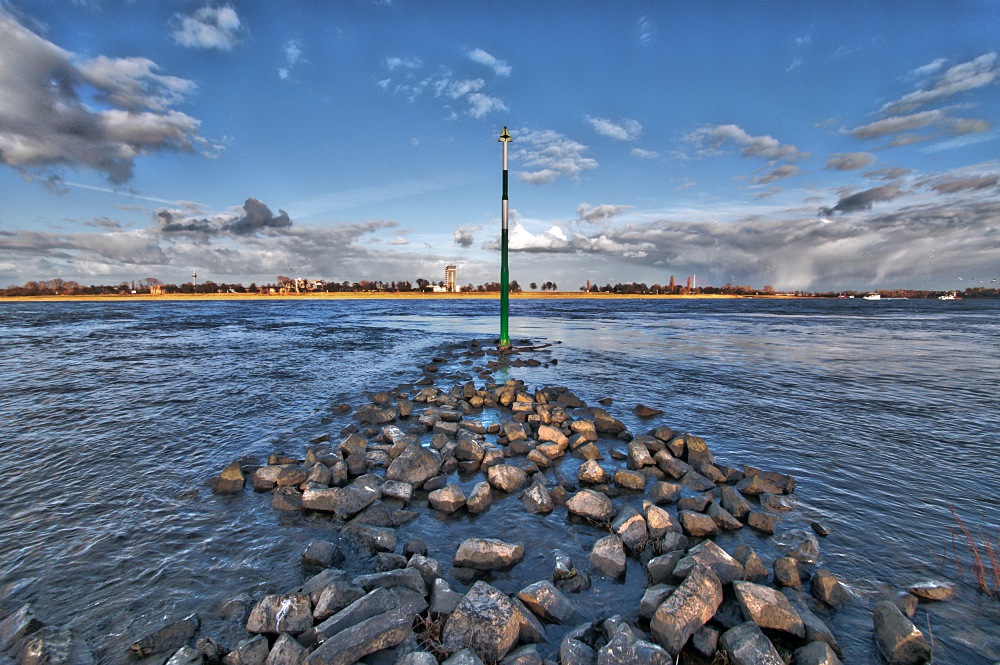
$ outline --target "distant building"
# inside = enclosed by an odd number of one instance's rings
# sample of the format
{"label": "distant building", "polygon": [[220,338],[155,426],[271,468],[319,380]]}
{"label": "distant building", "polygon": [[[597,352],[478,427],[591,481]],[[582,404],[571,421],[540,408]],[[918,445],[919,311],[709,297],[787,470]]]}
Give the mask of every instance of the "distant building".
{"label": "distant building", "polygon": [[457,268],[453,265],[448,265],[445,269],[445,291],[454,293],[458,291],[457,284]]}

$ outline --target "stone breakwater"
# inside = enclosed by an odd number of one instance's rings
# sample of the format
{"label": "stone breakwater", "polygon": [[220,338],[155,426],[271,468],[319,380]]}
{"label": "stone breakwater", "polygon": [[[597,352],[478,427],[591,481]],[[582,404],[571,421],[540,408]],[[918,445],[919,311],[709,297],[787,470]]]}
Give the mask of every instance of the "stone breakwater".
{"label": "stone breakwater", "polygon": [[[353,423],[341,430],[338,444],[319,436],[298,455],[274,454],[264,464],[248,459],[234,461],[209,482],[214,493],[267,492],[274,511],[305,511],[330,522],[332,538],[310,542],[301,555],[305,583],[284,593],[232,600],[227,609],[244,617],[247,638],[228,646],[201,632],[199,617],[191,615],[136,640],[127,648],[143,663],[305,664],[355,663],[505,663],[522,665],[559,661],[562,665],[636,663],[837,663],[842,655],[836,638],[821,617],[852,601],[851,591],[830,571],[817,566],[824,526],[782,530],[782,517],[796,510],[794,477],[778,472],[720,463],[702,438],[657,423],[663,411],[637,404],[633,414],[653,425],[645,434],[633,434],[602,405],[592,407],[562,385],[531,388],[520,380],[495,381],[495,373],[554,363],[539,346],[498,355],[496,349],[475,341],[443,353],[421,368],[422,377],[413,384],[372,394],[351,410]],[[585,558],[560,551],[531,552],[501,532],[449,542],[450,561],[432,558],[421,538],[400,539],[400,529],[423,515],[487,515],[494,511],[521,511],[527,519],[565,515],[565,530],[603,529]],[[93,663],[85,643],[69,631],[43,626],[29,604],[0,617],[0,651],[16,663]],[[890,663],[920,663],[931,658],[927,641],[911,620],[919,598],[938,599],[947,589],[923,586],[877,603],[873,615],[873,640]],[[592,616],[594,578],[622,581],[632,560],[646,575],[640,601],[605,616]],[[507,594],[490,582],[522,565],[526,556],[548,558],[551,573]],[[751,545],[777,533],[783,538],[782,554],[766,562]],[[348,573],[346,564],[362,559],[367,573]],[[724,533],[729,551],[715,542]]]}

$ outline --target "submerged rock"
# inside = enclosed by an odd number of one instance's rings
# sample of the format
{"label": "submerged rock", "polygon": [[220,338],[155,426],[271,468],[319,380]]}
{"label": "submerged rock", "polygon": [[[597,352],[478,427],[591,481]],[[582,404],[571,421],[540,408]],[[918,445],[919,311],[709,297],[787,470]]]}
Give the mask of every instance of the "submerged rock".
{"label": "submerged rock", "polygon": [[[196,615],[192,615],[182,620],[175,622],[148,635],[132,643],[128,650],[141,659],[150,655],[158,653],[172,652],[191,641],[200,626],[200,618]],[[10,644],[0,644],[3,648],[7,648]],[[11,617],[3,621],[6,624]],[[18,611],[19,614],[24,608]]]}

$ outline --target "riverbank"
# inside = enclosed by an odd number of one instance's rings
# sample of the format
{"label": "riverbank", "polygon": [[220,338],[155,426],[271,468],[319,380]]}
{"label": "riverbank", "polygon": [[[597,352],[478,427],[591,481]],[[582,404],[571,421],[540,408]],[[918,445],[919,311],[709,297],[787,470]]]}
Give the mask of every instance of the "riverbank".
{"label": "riverbank", "polygon": [[[412,292],[308,292],[302,293],[260,294],[246,293],[173,294],[155,295],[144,294],[49,296],[0,297],[0,302],[146,302],[219,301],[239,301],[243,302],[287,300],[496,300],[500,298],[500,292],[424,293]],[[760,299],[796,299],[795,295],[748,296],[717,294],[671,295],[601,293],[595,292],[521,292],[509,294],[512,300],[551,300],[574,299],[611,300],[701,300]]]}

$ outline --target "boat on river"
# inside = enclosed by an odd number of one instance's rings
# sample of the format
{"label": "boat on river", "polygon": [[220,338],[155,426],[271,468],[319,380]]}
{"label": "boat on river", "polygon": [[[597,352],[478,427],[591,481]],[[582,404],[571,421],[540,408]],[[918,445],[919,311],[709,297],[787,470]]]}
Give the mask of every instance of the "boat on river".
{"label": "boat on river", "polygon": [[868,300],[881,300],[882,297],[880,293],[871,293],[864,296],[863,295],[863,299]]}

